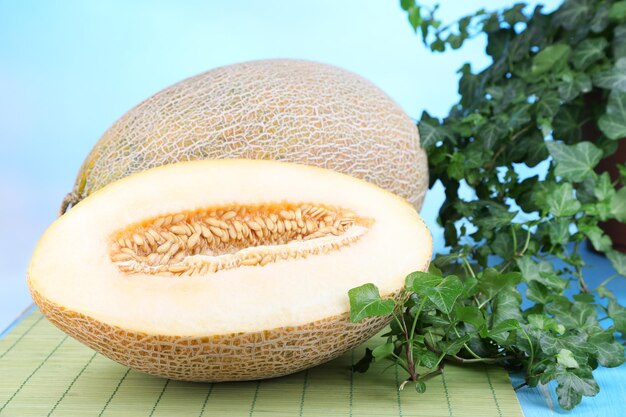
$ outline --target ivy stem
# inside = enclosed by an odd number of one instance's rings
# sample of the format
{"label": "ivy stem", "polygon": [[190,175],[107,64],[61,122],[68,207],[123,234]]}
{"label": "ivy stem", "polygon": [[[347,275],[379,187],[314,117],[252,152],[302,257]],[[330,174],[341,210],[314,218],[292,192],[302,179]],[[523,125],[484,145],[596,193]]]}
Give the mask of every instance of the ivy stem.
{"label": "ivy stem", "polygon": [[[407,363],[409,370],[410,378],[413,382],[417,380],[418,376],[415,370],[415,365],[413,355],[413,339],[418,319],[421,312],[424,307],[426,302],[426,298],[423,298],[419,305],[417,310],[416,310],[410,332],[404,331],[405,338],[407,342],[406,351]],[[404,316],[402,319],[404,323]],[[406,330],[406,323],[405,328]]]}
{"label": "ivy stem", "polygon": [[603,287],[613,280],[619,276],[619,274],[615,273],[603,281],[598,287]]}
{"label": "ivy stem", "polygon": [[470,275],[474,278],[476,278],[476,276],[471,265],[465,256],[463,256],[462,259]]}
{"label": "ivy stem", "polygon": [[456,355],[446,355],[444,359],[461,364],[476,363],[497,364],[507,359],[503,357],[501,358],[483,358],[469,359],[460,357]]}

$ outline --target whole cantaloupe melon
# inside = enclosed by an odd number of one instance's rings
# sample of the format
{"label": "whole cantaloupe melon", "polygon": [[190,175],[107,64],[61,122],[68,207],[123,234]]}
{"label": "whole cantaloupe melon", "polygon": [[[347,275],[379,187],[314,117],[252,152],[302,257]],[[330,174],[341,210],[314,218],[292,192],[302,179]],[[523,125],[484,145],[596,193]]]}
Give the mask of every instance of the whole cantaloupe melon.
{"label": "whole cantaloupe melon", "polygon": [[28,271],[28,284],[35,302],[50,321],[69,334],[108,357],[140,371],[174,379],[205,381],[246,380],[284,375],[333,359],[376,334],[391,318],[375,317],[356,323],[349,322],[349,289],[368,282],[376,284],[384,298],[399,295],[407,273],[428,268],[432,247],[431,235],[414,208],[401,198],[367,182],[329,170],[279,162],[223,159],[172,164],[138,173],[104,187],[55,221],[44,234],[35,250]]}
{"label": "whole cantaloupe melon", "polygon": [[269,159],[293,162],[327,168],[368,181],[405,198],[419,210],[428,184],[426,155],[420,146],[418,132],[414,122],[385,93],[368,81],[350,72],[330,65],[298,60],[265,60],[248,62],[214,69],[166,88],[133,108],[107,130],[83,163],[73,190],[64,200],[61,212],[107,184],[136,172],[162,165],[187,160],[230,158]]}

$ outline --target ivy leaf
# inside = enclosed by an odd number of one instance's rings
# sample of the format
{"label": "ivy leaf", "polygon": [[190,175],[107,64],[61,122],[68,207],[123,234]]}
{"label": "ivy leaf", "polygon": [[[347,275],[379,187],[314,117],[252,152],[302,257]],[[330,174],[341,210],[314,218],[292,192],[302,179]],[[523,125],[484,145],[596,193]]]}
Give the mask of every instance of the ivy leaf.
{"label": "ivy leaf", "polygon": [[401,8],[406,11],[408,11],[410,8],[415,6],[415,0],[401,0],[400,3]]}
{"label": "ivy leaf", "polygon": [[436,366],[438,363],[439,358],[435,353],[429,350],[425,349],[419,350],[414,350],[414,355],[419,361],[425,367],[430,369]]}
{"label": "ivy leaf", "polygon": [[580,224],[578,227],[579,231],[588,237],[593,246],[595,250],[603,252],[611,251],[612,247],[612,242],[610,238],[603,232],[601,228],[595,225],[591,225]]}
{"label": "ivy leaf", "polygon": [[408,19],[411,25],[415,32],[421,26],[422,22],[422,18],[420,12],[420,7],[414,5],[409,7],[408,12]]}
{"label": "ivy leaf", "polygon": [[590,142],[580,142],[574,145],[568,145],[559,142],[549,141],[546,145],[556,164],[555,174],[567,180],[581,183],[584,179],[593,174],[593,169],[603,156],[603,152]]}
{"label": "ivy leaf", "polygon": [[626,1],[619,1],[613,4],[612,4],[608,12],[608,17],[612,20],[614,20],[622,22],[626,20]]}
{"label": "ivy leaf", "polygon": [[504,19],[508,24],[512,26],[519,22],[526,22],[527,19],[522,10],[527,6],[523,3],[518,3],[509,9],[503,12]]}
{"label": "ivy leaf", "polygon": [[582,400],[582,396],[595,396],[599,391],[599,387],[593,377],[591,370],[588,366],[578,368],[569,370],[563,368],[557,372],[555,376],[558,384],[556,389],[559,405],[567,410],[571,410],[575,406]]}
{"label": "ivy leaf", "polygon": [[372,354],[373,358],[374,356],[374,361],[378,362],[388,357],[393,353],[394,349],[394,344],[390,342],[387,342],[387,343],[379,345],[373,349]]}
{"label": "ivy leaf", "polygon": [[573,188],[571,183],[560,183],[555,187],[554,192],[546,197],[546,200],[548,211],[558,217],[565,216],[571,216],[577,213],[580,209],[581,205],[575,198],[573,194]]}
{"label": "ivy leaf", "polygon": [[600,201],[610,200],[614,196],[615,192],[610,176],[608,172],[603,172],[598,178],[595,184],[593,189],[595,197]]}
{"label": "ivy leaf", "polygon": [[434,125],[431,123],[422,120],[419,124],[419,128],[421,145],[424,149],[429,149],[435,146],[439,141],[443,139],[443,136],[439,127]]}
{"label": "ivy leaf", "polygon": [[426,384],[422,381],[417,381],[415,384],[415,390],[419,393],[424,393],[426,390]]}
{"label": "ivy leaf", "polygon": [[577,25],[586,20],[587,16],[591,13],[591,4],[589,0],[570,0],[564,2],[559,9],[555,12],[554,21],[555,24],[560,25],[566,29],[571,30],[575,29]]}
{"label": "ivy leaf", "polygon": [[373,284],[369,283],[352,289],[348,292],[350,303],[350,321],[354,323],[358,322],[367,317],[378,316],[383,316],[391,314],[394,310],[395,304],[393,300],[383,300],[380,296],[379,289]]}
{"label": "ivy leaf", "polygon": [[553,120],[553,137],[556,139],[564,140],[570,143],[580,140],[582,135],[581,130],[581,106],[577,105],[568,104],[566,105],[562,105],[559,109]]}
{"label": "ivy leaf", "polygon": [[622,24],[622,25],[616,27],[613,32],[612,49],[613,55],[615,59],[619,59],[626,56],[626,25]]}
{"label": "ivy leaf", "polygon": [[522,301],[522,297],[519,291],[513,287],[509,287],[499,292],[494,298],[491,303],[492,307],[492,322],[494,326],[507,320],[515,320],[519,322],[523,319],[520,309],[520,306]]}
{"label": "ivy leaf", "polygon": [[448,355],[456,355],[471,338],[471,335],[467,334],[466,335],[448,342],[440,342],[440,349]]}
{"label": "ivy leaf", "polygon": [[447,314],[451,312],[456,301],[463,291],[463,285],[457,276],[449,276],[443,279],[435,276],[440,282],[434,286],[432,285],[435,281],[432,277],[426,279],[428,280],[417,279],[412,280],[411,287],[412,290],[419,295],[427,297],[435,306],[439,310]]}
{"label": "ivy leaf", "polygon": [[598,361],[603,367],[615,367],[620,365],[625,362],[624,353],[624,346],[615,340],[612,331],[607,331],[599,333],[590,336],[588,343],[593,346],[596,350]]}
{"label": "ivy leaf", "polygon": [[617,90],[622,92],[626,92],[626,58],[622,57],[617,60],[613,68],[594,74],[593,81],[596,86],[610,90]]}
{"label": "ivy leaf", "polygon": [[561,349],[556,356],[557,360],[557,363],[567,368],[579,368],[579,364],[574,357],[571,351],[567,349]]}
{"label": "ivy leaf", "polygon": [[552,318],[548,317],[544,315],[536,314],[529,314],[528,317],[528,321],[530,326],[540,330],[551,331],[557,333],[565,333],[565,328],[563,325],[559,324]]}
{"label": "ivy leaf", "polygon": [[615,269],[617,273],[625,277],[626,277],[626,254],[614,250],[606,252],[606,255],[612,265]]}
{"label": "ivy leaf", "polygon": [[500,274],[495,268],[488,268],[477,275],[478,283],[478,290],[482,293],[489,299],[493,298],[501,291],[506,288],[515,287],[521,280],[521,273],[515,272]]}
{"label": "ivy leaf", "polygon": [[[609,96],[609,98],[606,113],[599,118],[598,122],[598,126],[600,129],[608,138],[616,140],[626,137],[626,93],[619,91],[612,91]],[[626,67],[623,72],[626,76]],[[626,62],[626,58],[621,59]]]}
{"label": "ivy leaf", "polygon": [[528,287],[526,291],[526,297],[530,300],[540,304],[546,304],[552,300],[547,287],[541,283],[537,281],[532,281],[528,283]]}
{"label": "ivy leaf", "polygon": [[609,302],[607,312],[610,318],[613,320],[615,328],[623,334],[626,334],[626,308],[622,306],[614,299],[610,299]]}
{"label": "ivy leaf", "polygon": [[519,329],[521,328],[519,321],[514,319],[508,319],[500,322],[493,327],[489,332],[490,337],[506,332]]}
{"label": "ivy leaf", "polygon": [[486,322],[482,310],[475,306],[467,306],[457,305],[454,310],[455,314],[457,320],[470,324],[475,328],[479,330],[485,326]]}
{"label": "ivy leaf", "polygon": [[561,99],[557,93],[553,91],[546,91],[546,93],[541,96],[536,103],[538,115],[541,117],[550,119],[556,115],[559,109],[561,103]]}
{"label": "ivy leaf", "polygon": [[558,91],[561,98],[565,101],[570,101],[572,100],[582,93],[586,93],[592,90],[592,85],[591,78],[587,74],[581,73],[572,74],[568,73],[562,77],[562,81],[558,85]]}
{"label": "ivy leaf", "polygon": [[564,245],[569,242],[570,236],[569,229],[570,223],[570,219],[564,218],[556,219],[548,224],[548,233],[551,241],[553,245]]}
{"label": "ivy leaf", "polygon": [[611,214],[619,221],[623,223],[626,222],[626,186],[615,193],[611,199],[610,205],[611,209]]}
{"label": "ivy leaf", "polygon": [[425,288],[431,287],[435,287],[443,281],[442,277],[430,272],[415,271],[407,275],[405,282],[405,286],[410,289],[419,294]]}
{"label": "ivy leaf", "polygon": [[497,122],[491,122],[482,128],[479,133],[479,137],[483,140],[484,145],[486,149],[492,149],[498,140],[501,138],[505,131]]}
{"label": "ivy leaf", "polygon": [[556,68],[557,69],[565,65],[571,52],[570,46],[566,44],[555,44],[547,47],[537,54],[532,60],[531,73],[532,75],[537,76],[544,74]]}
{"label": "ivy leaf", "polygon": [[608,41],[602,37],[596,38],[589,38],[582,41],[575,49],[571,57],[571,61],[576,69],[583,70],[599,60],[605,56],[604,51],[608,45]]}

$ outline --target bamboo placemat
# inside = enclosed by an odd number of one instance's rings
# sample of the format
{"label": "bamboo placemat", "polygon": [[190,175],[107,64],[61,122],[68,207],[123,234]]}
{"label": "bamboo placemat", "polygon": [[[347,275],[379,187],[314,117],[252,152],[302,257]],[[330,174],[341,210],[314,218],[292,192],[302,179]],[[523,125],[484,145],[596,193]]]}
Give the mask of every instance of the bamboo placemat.
{"label": "bamboo placemat", "polygon": [[37,416],[89,417],[136,416],[291,416],[362,416],[523,417],[521,410],[507,373],[499,368],[446,366],[444,375],[431,379],[426,394],[417,394],[410,384],[401,393],[396,389],[402,377],[394,366],[382,373],[387,363],[374,364],[374,369],[365,374],[354,374],[349,370],[350,364],[359,359],[364,351],[363,346],[329,363],[290,376],[257,382],[201,384],[167,380],[146,375],[124,367],[98,354],[67,336],[52,325],[36,310],[27,316],[0,340],[0,416],[30,417]]}

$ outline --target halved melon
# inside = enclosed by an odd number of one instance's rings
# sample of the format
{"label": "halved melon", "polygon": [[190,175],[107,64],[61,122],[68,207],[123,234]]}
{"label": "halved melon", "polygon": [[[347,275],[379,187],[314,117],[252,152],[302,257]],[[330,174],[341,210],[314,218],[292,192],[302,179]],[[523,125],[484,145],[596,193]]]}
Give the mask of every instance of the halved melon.
{"label": "halved melon", "polygon": [[389,317],[374,318],[355,324],[349,323],[347,290],[367,282],[376,283],[384,297],[398,294],[408,273],[428,268],[432,245],[429,232],[414,208],[402,199],[367,182],[328,170],[280,162],[241,160],[182,162],[148,170],[110,184],[78,204],[75,208],[54,222],[39,241],[29,266],[28,283],[35,302],[52,323],[75,338],[112,359],[143,372],[175,379],[203,381],[247,380],[285,375],[334,358],[376,334],[388,321]]}

